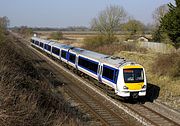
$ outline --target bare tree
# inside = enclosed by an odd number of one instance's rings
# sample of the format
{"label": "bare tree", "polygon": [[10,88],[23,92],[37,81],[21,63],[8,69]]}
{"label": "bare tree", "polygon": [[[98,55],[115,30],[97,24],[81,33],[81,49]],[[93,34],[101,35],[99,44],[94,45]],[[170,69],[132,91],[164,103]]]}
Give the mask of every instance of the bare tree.
{"label": "bare tree", "polygon": [[10,22],[8,18],[9,17],[3,16],[5,17],[0,17],[0,28],[5,29],[9,26],[9,22]]}
{"label": "bare tree", "polygon": [[110,5],[109,7],[106,7],[106,9],[100,12],[98,16],[92,20],[91,24],[91,28],[94,30],[99,31],[99,32],[107,37],[108,37],[109,41],[114,35],[117,28],[118,29],[120,25],[125,19],[125,18],[127,15],[124,9],[123,8],[123,7],[116,6],[114,5],[115,6]]}
{"label": "bare tree", "polygon": [[9,24],[9,21],[7,17],[0,17],[0,44],[4,39],[5,38],[4,34]]}
{"label": "bare tree", "polygon": [[157,8],[156,8],[152,15],[155,23],[155,26],[160,26],[160,21],[163,16],[164,18],[164,16],[169,10],[168,6],[169,5],[165,4],[161,6]]}

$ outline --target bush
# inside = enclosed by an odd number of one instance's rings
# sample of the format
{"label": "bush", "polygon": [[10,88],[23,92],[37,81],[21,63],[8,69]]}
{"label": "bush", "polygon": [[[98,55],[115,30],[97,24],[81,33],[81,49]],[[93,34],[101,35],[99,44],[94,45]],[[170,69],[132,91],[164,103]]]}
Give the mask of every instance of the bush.
{"label": "bush", "polygon": [[146,53],[147,50],[144,48],[142,48],[138,47],[137,43],[135,42],[129,42],[125,43],[123,42],[119,43],[115,43],[117,40],[117,38],[115,37],[111,39],[114,40],[114,43],[110,42],[106,37],[102,36],[97,36],[93,37],[84,39],[84,44],[83,48],[97,52],[104,53],[102,54],[112,55],[116,52],[125,51],[134,51]]}
{"label": "bush", "polygon": [[60,31],[56,32],[52,32],[49,38],[52,39],[56,40],[60,40],[63,39],[63,33]]}
{"label": "bush", "polygon": [[117,41],[117,38],[116,37],[112,37],[110,41],[109,38],[105,36],[101,35],[97,35],[99,36],[89,37],[85,38],[84,41],[84,47],[82,48],[91,49],[89,50],[102,46],[103,45],[107,45],[112,44],[113,41]]}
{"label": "bush", "polygon": [[180,75],[180,54],[178,53],[172,53],[168,54],[159,54],[156,58],[152,66],[152,71],[154,74],[158,74],[159,76],[164,75],[171,77],[179,77]]}

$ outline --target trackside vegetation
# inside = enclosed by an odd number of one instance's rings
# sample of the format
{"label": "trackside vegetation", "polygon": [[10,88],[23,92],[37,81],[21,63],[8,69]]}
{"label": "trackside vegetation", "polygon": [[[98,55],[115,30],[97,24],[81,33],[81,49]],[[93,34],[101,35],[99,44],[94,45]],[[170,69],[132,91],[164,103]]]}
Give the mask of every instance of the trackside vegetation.
{"label": "trackside vegetation", "polygon": [[[166,13],[160,16],[159,17],[159,23],[156,30],[155,31],[153,35],[154,40],[167,43],[166,41],[168,40],[168,43],[172,44],[177,50],[180,46],[180,17],[179,19],[180,11],[180,0],[175,0],[175,5],[171,3],[168,4],[168,5],[159,8],[159,13],[165,12]],[[162,11],[163,10],[165,11]]]}
{"label": "trackside vegetation", "polygon": [[[83,117],[82,119],[83,113],[79,112],[77,108],[73,107],[67,100],[65,100],[63,95],[49,82],[42,77],[42,71],[34,64],[41,61],[32,60],[32,56],[20,47],[13,43],[20,41],[10,35],[6,35],[5,37],[6,41],[0,44],[0,104],[0,125],[3,126],[46,126],[69,125],[83,125]],[[58,83],[60,87],[62,84],[60,80]]]}

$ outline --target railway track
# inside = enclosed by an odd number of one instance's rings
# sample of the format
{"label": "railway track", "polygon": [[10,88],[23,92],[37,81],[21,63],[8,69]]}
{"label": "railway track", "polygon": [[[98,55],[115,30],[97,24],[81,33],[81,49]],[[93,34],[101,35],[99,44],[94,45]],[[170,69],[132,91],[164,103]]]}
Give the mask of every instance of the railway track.
{"label": "railway track", "polygon": [[[89,90],[89,89],[86,85],[80,84],[73,85],[71,84],[65,85],[66,92],[73,98],[84,106],[86,106],[86,110],[87,108],[97,119],[99,121],[104,125],[138,125],[138,123],[133,120],[132,117],[128,116],[125,112],[129,113],[132,116],[138,120],[143,124],[145,125],[149,125],[162,126],[162,125],[167,126],[179,126],[180,124],[170,119],[155,111],[151,108],[149,108],[142,104],[135,104],[123,103],[115,99],[113,99],[109,97],[105,94],[99,94],[96,92],[101,92],[103,90],[99,91],[101,87],[97,87],[97,85],[93,85],[92,82],[83,82],[86,83],[91,83],[91,86],[95,87],[96,89],[99,88],[98,91],[94,92],[93,90]],[[53,61],[48,61],[47,57],[46,59],[49,63]],[[51,64],[48,64],[53,67],[55,67]],[[66,73],[71,73],[72,75],[71,71]],[[73,77],[69,77],[70,80]],[[121,110],[117,108],[125,109]],[[63,71],[67,71],[66,67],[65,70]],[[110,104],[109,100],[110,101],[112,102]],[[63,74],[62,72],[61,70],[61,74]],[[54,64],[58,65],[57,63]],[[127,120],[130,119],[129,121]]]}
{"label": "railway track", "polygon": [[92,96],[92,92],[90,93],[89,93],[85,90],[81,89],[77,89],[77,86],[73,85],[69,86],[67,86],[66,91],[72,98],[76,98],[76,102],[78,99],[79,103],[80,103],[88,109],[91,113],[97,117],[97,121],[99,121],[103,124],[101,125],[105,125],[120,126],[118,125],[125,126],[129,126],[133,124],[127,121],[129,120],[124,119],[122,116],[117,113],[106,107],[106,105],[105,105],[100,102],[98,97],[94,96]]}
{"label": "railway track", "polygon": [[146,121],[150,122],[150,124],[157,126],[178,126],[180,125],[176,122],[170,119],[159,113],[155,111],[151,108],[149,108],[142,104],[133,104],[135,105],[130,104],[126,104],[122,103],[130,109],[135,112],[142,117],[145,118]]}
{"label": "railway track", "polygon": [[[134,103],[126,103],[122,101],[117,100],[119,99],[113,99],[117,101],[115,102],[120,102],[124,107],[129,109],[129,111],[131,111],[138,115],[140,117],[142,117],[142,119],[145,123],[145,125],[163,126],[180,126],[180,120],[173,120],[154,110],[153,109],[153,108],[148,107],[144,104]],[[93,84],[95,87],[102,91],[103,90],[102,85],[100,86],[96,85],[98,84]],[[110,97],[117,98],[119,98],[115,96],[114,97],[112,93],[110,96]],[[106,89],[104,87],[104,93],[107,93]],[[91,81],[90,83],[92,84]]]}
{"label": "railway track", "polygon": [[[121,110],[114,111],[114,109],[112,109],[113,105],[112,104],[110,105],[107,103],[105,103],[105,99],[101,98],[101,100],[99,100],[100,96],[93,91],[94,90],[89,89],[84,85],[80,82],[70,76],[67,76],[62,69],[60,69],[54,66],[54,62],[55,64],[54,60],[52,65],[52,62],[48,60],[50,59],[47,57],[43,57],[42,54],[38,53],[40,54],[37,53],[38,51],[29,46],[28,47],[34,50],[33,51],[32,53],[36,54],[35,55],[34,59],[40,58],[42,61],[46,61],[47,63],[46,65],[45,62],[39,62],[34,65],[38,66],[42,66],[47,68],[45,69],[50,69],[57,78],[69,80],[67,82],[66,80],[63,87],[65,92],[73,99],[78,103],[80,103],[82,107],[91,114],[94,118],[96,122],[96,124],[100,125],[125,126],[130,126],[134,124],[136,125],[140,125],[140,123],[138,122],[132,117],[125,113],[124,112],[123,110],[119,111]],[[24,44],[20,46],[27,46],[26,43],[21,43]],[[29,50],[27,49],[26,49],[27,51]],[[48,79],[46,78],[45,78],[46,80]]]}

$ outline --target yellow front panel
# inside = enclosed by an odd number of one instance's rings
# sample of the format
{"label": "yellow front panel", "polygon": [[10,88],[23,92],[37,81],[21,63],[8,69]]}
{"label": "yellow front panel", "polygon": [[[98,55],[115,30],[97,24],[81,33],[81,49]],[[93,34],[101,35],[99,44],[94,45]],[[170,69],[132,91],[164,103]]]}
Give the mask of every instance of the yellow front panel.
{"label": "yellow front panel", "polygon": [[141,90],[143,85],[144,85],[144,82],[140,83],[125,83],[125,84],[128,88],[130,90]]}
{"label": "yellow front panel", "polygon": [[144,68],[142,66],[136,65],[132,65],[128,66],[124,66],[123,69],[127,69],[140,68]]}

